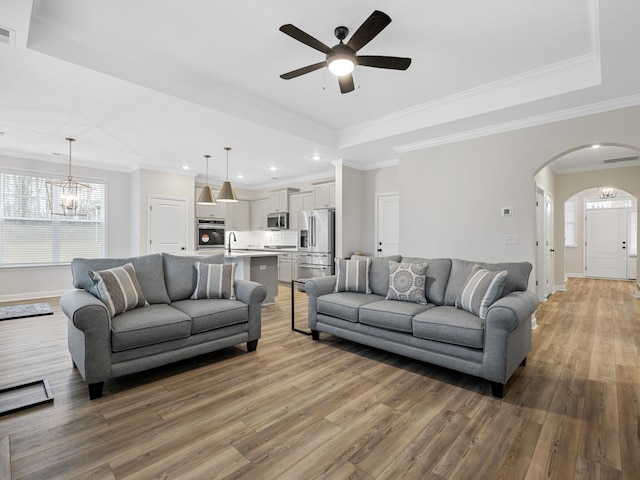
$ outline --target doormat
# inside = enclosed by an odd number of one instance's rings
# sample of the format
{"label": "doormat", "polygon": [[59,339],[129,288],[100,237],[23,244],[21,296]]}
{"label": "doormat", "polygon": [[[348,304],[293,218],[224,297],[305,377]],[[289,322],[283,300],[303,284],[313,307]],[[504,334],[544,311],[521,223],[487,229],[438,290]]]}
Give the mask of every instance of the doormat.
{"label": "doormat", "polygon": [[0,307],[0,321],[5,320],[37,316],[48,315],[52,315],[53,311],[49,303],[44,303],[22,304],[18,305],[4,306]]}

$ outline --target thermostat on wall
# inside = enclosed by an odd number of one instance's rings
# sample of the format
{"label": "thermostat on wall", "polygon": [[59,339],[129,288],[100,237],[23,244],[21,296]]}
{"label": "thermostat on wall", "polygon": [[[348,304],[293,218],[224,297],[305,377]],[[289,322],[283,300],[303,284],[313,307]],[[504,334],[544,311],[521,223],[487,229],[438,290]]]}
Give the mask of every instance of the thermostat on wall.
{"label": "thermostat on wall", "polygon": [[513,212],[513,208],[511,207],[502,207],[501,211],[501,215],[504,216],[511,216]]}

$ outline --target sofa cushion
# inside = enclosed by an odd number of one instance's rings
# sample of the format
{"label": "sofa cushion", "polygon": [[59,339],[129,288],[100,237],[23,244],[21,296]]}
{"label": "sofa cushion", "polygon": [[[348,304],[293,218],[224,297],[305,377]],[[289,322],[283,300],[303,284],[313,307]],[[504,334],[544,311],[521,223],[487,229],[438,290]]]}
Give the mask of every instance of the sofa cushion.
{"label": "sofa cushion", "polygon": [[336,282],[334,292],[348,292],[371,293],[369,282],[369,274],[371,263],[370,258],[348,260],[337,258],[335,260],[336,274]]}
{"label": "sofa cushion", "polygon": [[457,298],[465,284],[472,269],[476,264],[490,271],[499,271],[506,270],[508,273],[500,298],[514,291],[526,291],[528,287],[528,279],[533,266],[528,262],[483,263],[457,259],[452,259],[451,273],[449,279],[446,290],[444,304],[450,306],[454,306]]}
{"label": "sofa cushion", "polygon": [[465,285],[456,300],[455,306],[478,316],[484,320],[486,317],[488,309],[501,295],[507,275],[507,271],[492,272],[477,265],[473,267]]}
{"label": "sofa cushion", "polygon": [[191,333],[195,334],[235,324],[246,323],[248,320],[248,306],[240,301],[224,299],[202,299],[200,300],[184,300],[172,303],[171,306],[179,310],[189,316],[192,320]]}
{"label": "sofa cushion", "polygon": [[195,262],[196,276],[196,286],[192,295],[191,299],[195,300],[200,299],[225,299],[236,300],[234,287],[236,263],[222,264],[210,264],[199,262]]}
{"label": "sofa cushion", "polygon": [[88,291],[97,296],[94,283],[88,275],[88,270],[104,270],[124,265],[128,263],[132,263],[136,271],[137,278],[148,303],[153,304],[161,303],[168,304],[170,301],[165,284],[162,254],[151,254],[138,257],[124,258],[98,258],[94,259],[76,258],[71,263],[71,267],[73,278],[73,286]]}
{"label": "sofa cushion", "polygon": [[411,257],[403,257],[401,262],[416,263],[428,263],[428,268],[426,274],[425,296],[428,302],[437,305],[442,305],[444,302],[445,293],[451,270],[451,266],[452,262],[450,258],[435,258],[431,259]]}
{"label": "sofa cushion", "polygon": [[411,333],[412,331],[412,317],[435,306],[406,302],[402,302],[385,299],[364,305],[360,307],[359,318],[359,322],[365,324],[386,329]]}
{"label": "sofa cushion", "polygon": [[198,262],[209,264],[224,264],[224,253],[220,253],[208,256],[186,256],[163,253],[162,256],[164,264],[164,273],[167,292],[169,297],[172,302],[189,299],[193,293],[196,285],[196,274],[195,263]]}
{"label": "sofa cushion", "polygon": [[145,306],[147,303],[137,278],[133,264],[129,263],[124,265],[105,270],[97,271],[89,270],[88,275],[95,284],[96,296],[106,305],[111,317],[132,309]]}
{"label": "sofa cushion", "polygon": [[188,315],[169,305],[157,304],[140,309],[131,310],[116,316],[111,320],[112,350],[116,352],[188,337],[191,333],[191,320]]}
{"label": "sofa cushion", "polygon": [[479,348],[483,348],[484,342],[484,321],[477,316],[451,306],[439,306],[434,308],[427,310],[413,317],[412,323],[414,336],[420,338],[468,347]]}
{"label": "sofa cushion", "polygon": [[385,299],[417,303],[426,305],[427,301],[425,295],[425,290],[426,274],[428,263],[410,263],[390,261],[389,266],[390,271],[389,284],[389,288]]}
{"label": "sofa cushion", "polygon": [[384,299],[384,297],[378,295],[350,292],[339,292],[337,293],[332,293],[320,296],[317,301],[317,309],[318,313],[332,316],[353,322],[359,322],[359,310],[361,306]]}
{"label": "sofa cushion", "polygon": [[377,295],[386,296],[389,288],[389,262],[392,261],[400,262],[402,257],[399,254],[394,256],[380,257],[373,257],[372,259],[369,276],[370,280],[370,288],[372,293]]}

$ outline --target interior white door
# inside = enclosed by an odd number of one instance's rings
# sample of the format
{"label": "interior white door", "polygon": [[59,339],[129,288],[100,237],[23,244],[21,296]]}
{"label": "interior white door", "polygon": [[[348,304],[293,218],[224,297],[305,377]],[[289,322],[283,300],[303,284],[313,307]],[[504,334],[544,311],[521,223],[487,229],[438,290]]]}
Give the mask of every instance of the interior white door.
{"label": "interior white door", "polygon": [[627,275],[626,269],[627,259],[627,215],[625,209],[589,209],[586,216],[586,243],[585,247],[586,267],[586,275],[590,277],[622,279],[626,279]]}
{"label": "interior white door", "polygon": [[545,232],[545,211],[544,192],[540,189],[536,189],[536,244],[537,248],[536,277],[536,288],[539,301],[543,301],[547,298],[546,287],[546,266],[547,260],[546,255]]}
{"label": "interior white door", "polygon": [[399,240],[399,194],[382,194],[377,196],[376,215],[376,256],[382,256],[397,255],[400,253]]}
{"label": "interior white door", "polygon": [[553,280],[554,276],[554,257],[553,253],[555,252],[554,245],[553,218],[553,196],[548,192],[546,192],[545,197],[545,241],[546,253],[545,274],[545,295],[548,296],[552,294],[554,290],[554,284]]}
{"label": "interior white door", "polygon": [[149,202],[149,237],[148,253],[174,253],[186,250],[187,242],[187,232],[188,228],[187,219],[187,203],[186,199],[171,199],[159,197],[150,197]]}

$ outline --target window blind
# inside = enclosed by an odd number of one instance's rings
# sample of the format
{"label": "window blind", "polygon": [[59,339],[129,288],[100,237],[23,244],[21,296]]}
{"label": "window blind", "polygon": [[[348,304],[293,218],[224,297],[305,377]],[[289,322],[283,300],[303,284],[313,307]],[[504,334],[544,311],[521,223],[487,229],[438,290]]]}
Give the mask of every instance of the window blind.
{"label": "window blind", "polygon": [[2,209],[0,213],[0,265],[4,266],[21,265],[69,263],[74,257],[103,257],[105,253],[105,230],[104,217],[105,193],[105,183],[89,183],[92,187],[91,209],[86,217],[65,217],[51,216],[49,212],[46,184],[47,178],[33,175],[24,175],[2,172],[0,176],[0,198],[2,202]]}

